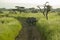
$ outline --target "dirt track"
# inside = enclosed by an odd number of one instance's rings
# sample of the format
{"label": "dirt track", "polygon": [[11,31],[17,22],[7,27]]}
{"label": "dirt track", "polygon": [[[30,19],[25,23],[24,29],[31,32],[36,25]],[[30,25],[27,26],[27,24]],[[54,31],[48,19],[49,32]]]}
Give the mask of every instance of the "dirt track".
{"label": "dirt track", "polygon": [[22,29],[19,33],[19,34],[16,38],[16,40],[41,40],[40,33],[40,31],[39,33],[36,27],[37,26],[32,25],[34,26],[30,26],[26,23],[26,19],[22,18],[17,19],[22,23],[23,28]]}

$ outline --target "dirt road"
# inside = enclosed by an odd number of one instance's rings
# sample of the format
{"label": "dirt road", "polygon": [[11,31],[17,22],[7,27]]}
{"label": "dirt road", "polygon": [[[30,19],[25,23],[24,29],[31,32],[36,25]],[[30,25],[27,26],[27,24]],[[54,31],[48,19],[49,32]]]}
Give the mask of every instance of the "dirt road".
{"label": "dirt road", "polygon": [[26,23],[26,19],[24,18],[20,18],[18,19],[22,24],[23,28],[22,29],[19,33],[19,34],[16,38],[16,40],[41,40],[40,33],[37,29],[35,25],[30,26]]}

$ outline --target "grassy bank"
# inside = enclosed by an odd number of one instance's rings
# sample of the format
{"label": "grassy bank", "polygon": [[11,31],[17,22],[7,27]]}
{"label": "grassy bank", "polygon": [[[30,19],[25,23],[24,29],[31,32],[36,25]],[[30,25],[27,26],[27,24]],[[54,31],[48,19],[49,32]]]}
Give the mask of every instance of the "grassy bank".
{"label": "grassy bank", "polygon": [[60,16],[56,15],[49,15],[49,20],[44,19],[40,19],[37,23],[38,30],[40,31],[41,35],[44,40],[60,40],[60,17],[59,19]]}
{"label": "grassy bank", "polygon": [[19,30],[20,31],[22,27],[21,25],[16,19],[8,17],[2,17],[4,18],[0,18],[0,40],[15,40],[15,38],[18,34]]}

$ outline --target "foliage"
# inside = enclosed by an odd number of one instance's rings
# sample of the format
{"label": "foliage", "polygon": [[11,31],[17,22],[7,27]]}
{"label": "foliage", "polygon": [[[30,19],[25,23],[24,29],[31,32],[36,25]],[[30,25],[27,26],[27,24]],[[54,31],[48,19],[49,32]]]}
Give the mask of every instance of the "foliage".
{"label": "foliage", "polygon": [[60,40],[60,31],[59,33],[60,29],[60,19],[59,18],[60,16],[56,16],[56,14],[54,17],[50,15],[50,16],[49,20],[41,19],[37,22],[37,27],[39,30],[43,39],[46,40]]}
{"label": "foliage", "polygon": [[[60,40],[60,19],[59,19],[60,17],[57,12],[53,12],[53,13],[51,13],[48,15],[49,18],[48,19],[47,21],[46,18],[43,16],[43,14],[40,13],[32,14],[32,13],[22,13],[20,14],[20,13],[17,13],[17,14],[10,14],[8,13],[8,17],[26,17],[27,18],[27,17],[35,17],[39,21],[37,22],[37,29],[40,31],[42,39],[44,39],[44,40]],[[6,26],[3,27],[7,27],[7,30],[9,28],[9,30],[11,29],[9,27],[12,27],[13,26],[13,27],[16,27],[13,25],[14,24],[14,22],[17,24],[18,24],[17,22],[14,21],[11,22],[11,26],[7,24],[10,24],[10,22],[7,23],[5,23],[5,21],[4,21],[5,24],[4,25],[6,24]],[[13,33],[11,32],[12,35],[16,33]],[[3,17],[1,20],[4,19],[5,20]],[[10,18],[6,20],[10,20]],[[1,38],[3,37],[0,37],[0,39],[2,40]],[[4,14],[4,17],[6,14]],[[11,36],[11,38],[14,38]],[[3,26],[2,24],[1,26]],[[15,20],[15,19],[14,20]],[[13,22],[13,23],[12,23]],[[15,29],[15,28],[14,28]],[[3,29],[4,30],[4,29]],[[13,29],[12,29],[13,30]],[[17,30],[16,30],[17,31]],[[4,37],[5,38],[5,37]],[[6,39],[7,40],[7,39]],[[8,40],[9,40],[9,39]]]}
{"label": "foliage", "polygon": [[[15,40],[15,38],[18,34],[18,33],[21,29],[22,27],[20,23],[15,19],[10,17],[2,17],[4,18],[0,18],[0,40]],[[3,23],[2,24],[2,22],[3,22]]]}
{"label": "foliage", "polygon": [[58,15],[60,15],[60,12],[58,12]]}

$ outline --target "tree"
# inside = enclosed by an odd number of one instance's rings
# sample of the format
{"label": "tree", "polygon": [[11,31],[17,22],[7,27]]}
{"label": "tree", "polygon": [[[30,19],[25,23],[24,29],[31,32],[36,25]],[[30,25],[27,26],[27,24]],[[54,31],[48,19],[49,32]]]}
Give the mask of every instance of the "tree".
{"label": "tree", "polygon": [[38,4],[37,8],[38,7],[40,12],[42,13],[42,10]]}
{"label": "tree", "polygon": [[29,8],[29,11],[33,13],[38,13],[38,10],[32,7],[33,8]]}
{"label": "tree", "polygon": [[[46,18],[48,21],[48,14],[50,10],[51,12],[52,5],[51,7],[48,3],[50,2],[46,2],[43,7],[44,7],[43,10],[43,14]],[[41,10],[40,6],[37,6],[40,10],[42,13],[42,8]],[[47,6],[47,4],[48,4],[48,5]]]}
{"label": "tree", "polygon": [[21,12],[19,13],[24,12],[25,12],[25,7],[14,6],[18,9],[16,10]]}

